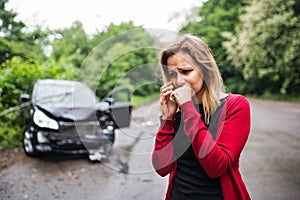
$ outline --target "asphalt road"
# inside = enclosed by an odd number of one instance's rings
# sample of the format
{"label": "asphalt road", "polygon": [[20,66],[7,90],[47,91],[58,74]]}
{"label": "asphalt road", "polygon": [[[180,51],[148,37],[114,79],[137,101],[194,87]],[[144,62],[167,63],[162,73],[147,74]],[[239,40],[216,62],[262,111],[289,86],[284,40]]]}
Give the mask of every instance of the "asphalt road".
{"label": "asphalt road", "polygon": [[[138,199],[147,200],[155,200],[164,199],[167,182],[167,177],[159,177],[154,171],[151,164],[151,152],[153,148],[155,134],[158,124],[158,103],[155,102],[135,110],[132,115],[131,127],[118,131],[113,153],[108,163],[90,163],[86,157],[78,156],[69,157],[56,155],[41,159],[33,159],[23,155],[12,165],[0,171],[0,200],[8,199],[17,200],[27,199],[34,200],[53,200],[57,199],[64,200],[70,199],[75,200],[115,200],[119,199],[132,200]],[[266,101],[251,99],[252,124],[250,137],[241,156],[241,168],[242,174],[252,199],[263,200],[295,200],[300,198],[300,173],[299,169],[300,163],[300,122],[300,104],[271,101]]]}

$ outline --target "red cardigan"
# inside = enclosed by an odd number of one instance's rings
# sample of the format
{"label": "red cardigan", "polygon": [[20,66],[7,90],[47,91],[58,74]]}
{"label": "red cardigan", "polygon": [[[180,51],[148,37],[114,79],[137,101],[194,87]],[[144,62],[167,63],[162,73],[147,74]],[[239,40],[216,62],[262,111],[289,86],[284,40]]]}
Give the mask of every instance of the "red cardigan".
{"label": "red cardigan", "polygon": [[[250,131],[250,105],[246,98],[240,95],[233,94],[229,94],[219,119],[219,125],[216,140],[213,139],[207,128],[201,119],[201,115],[196,109],[192,101],[185,102],[181,107],[181,110],[184,121],[184,131],[186,135],[192,142],[192,148],[199,162],[210,178],[220,178],[221,187],[224,200],[247,200],[251,198],[248,193],[239,171],[239,159],[241,152],[245,145]],[[152,155],[152,163],[157,173],[162,176],[170,174],[169,179],[169,183],[166,195],[166,200],[170,199],[170,195],[172,187],[172,183],[176,170],[177,163],[173,151],[173,146],[172,141],[174,137],[174,127],[175,119],[171,120],[164,120],[160,119],[161,123],[156,136],[155,146]]]}

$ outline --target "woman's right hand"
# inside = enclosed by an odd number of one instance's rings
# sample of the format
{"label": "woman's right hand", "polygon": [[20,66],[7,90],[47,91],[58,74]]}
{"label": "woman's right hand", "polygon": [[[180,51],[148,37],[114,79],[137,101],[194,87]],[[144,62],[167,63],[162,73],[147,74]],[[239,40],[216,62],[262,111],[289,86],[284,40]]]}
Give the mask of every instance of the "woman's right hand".
{"label": "woman's right hand", "polygon": [[174,87],[170,82],[161,87],[160,102],[160,107],[162,118],[163,119],[170,119],[174,118],[176,112],[178,107],[177,102],[176,104],[175,100],[172,100],[172,89],[174,89]]}

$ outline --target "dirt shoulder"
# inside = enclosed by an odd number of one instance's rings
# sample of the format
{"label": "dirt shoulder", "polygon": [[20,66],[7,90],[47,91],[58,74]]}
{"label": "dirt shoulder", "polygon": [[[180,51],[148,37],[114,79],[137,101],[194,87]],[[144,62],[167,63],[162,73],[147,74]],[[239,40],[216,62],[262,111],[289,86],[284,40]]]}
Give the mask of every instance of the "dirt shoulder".
{"label": "dirt shoulder", "polygon": [[16,162],[20,160],[24,157],[24,154],[22,148],[14,148],[12,149],[8,149],[0,150],[0,172],[3,169],[8,167]]}

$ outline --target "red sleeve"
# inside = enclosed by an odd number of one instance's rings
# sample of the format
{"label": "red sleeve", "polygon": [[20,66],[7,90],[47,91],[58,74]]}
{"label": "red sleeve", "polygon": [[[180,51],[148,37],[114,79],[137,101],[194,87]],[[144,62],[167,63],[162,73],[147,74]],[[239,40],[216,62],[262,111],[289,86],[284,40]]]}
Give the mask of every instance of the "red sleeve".
{"label": "red sleeve", "polygon": [[156,135],[154,150],[152,154],[152,163],[157,173],[162,176],[165,176],[175,169],[176,165],[175,161],[175,157],[173,153],[173,146],[172,141],[174,137],[174,127],[175,119],[171,120],[163,120],[160,116],[160,126]]}
{"label": "red sleeve", "polygon": [[248,101],[243,96],[230,94],[226,102],[220,117],[216,142],[212,137],[207,128],[201,119],[201,115],[196,109],[192,101],[185,102],[181,107],[182,114],[184,121],[184,130],[186,135],[192,142],[193,150],[199,162],[210,178],[214,178],[218,177],[225,173],[229,169],[230,169],[233,163],[238,160],[241,152],[246,143],[250,130],[250,106]]}

